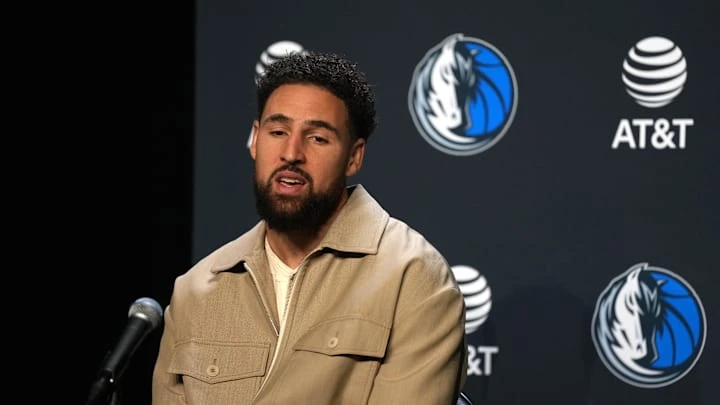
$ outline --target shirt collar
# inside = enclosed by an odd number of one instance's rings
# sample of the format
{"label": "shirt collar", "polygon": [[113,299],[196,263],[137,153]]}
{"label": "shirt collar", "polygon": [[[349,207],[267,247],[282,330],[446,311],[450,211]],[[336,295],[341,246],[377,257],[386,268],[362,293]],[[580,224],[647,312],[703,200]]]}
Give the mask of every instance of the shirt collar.
{"label": "shirt collar", "polygon": [[[389,215],[361,184],[348,186],[350,194],[348,199],[329,228],[325,236],[319,244],[316,250],[329,249],[350,253],[365,254],[376,254],[378,249],[381,238],[389,219]],[[260,221],[246,233],[218,249],[211,271],[215,273],[232,268],[240,262],[249,261],[253,262],[265,254],[263,245],[266,231],[265,221]]]}

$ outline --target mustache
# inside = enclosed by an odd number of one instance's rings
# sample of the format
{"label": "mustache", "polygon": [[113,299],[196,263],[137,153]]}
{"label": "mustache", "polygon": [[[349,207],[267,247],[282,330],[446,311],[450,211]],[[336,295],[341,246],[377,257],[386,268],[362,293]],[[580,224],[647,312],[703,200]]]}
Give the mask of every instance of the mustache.
{"label": "mustache", "polygon": [[273,171],[272,175],[270,176],[270,180],[276,176],[279,172],[284,171],[291,171],[300,175],[311,185],[313,181],[311,175],[298,167],[292,164],[288,164],[277,169]]}

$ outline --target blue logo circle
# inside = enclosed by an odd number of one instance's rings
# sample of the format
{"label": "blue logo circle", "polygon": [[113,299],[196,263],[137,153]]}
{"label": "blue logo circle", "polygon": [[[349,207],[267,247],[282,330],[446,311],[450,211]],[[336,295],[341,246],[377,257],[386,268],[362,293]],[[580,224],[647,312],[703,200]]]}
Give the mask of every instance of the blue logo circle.
{"label": "blue logo circle", "polygon": [[517,106],[517,85],[514,72],[504,55],[487,42],[458,33],[450,36],[427,52],[415,69],[410,88],[408,100],[410,112],[415,126],[428,143],[444,153],[461,156],[473,155],[486,150],[495,144],[503,137],[513,120]]}
{"label": "blue logo circle", "polygon": [[672,271],[642,263],[633,266],[612,281],[601,294],[597,302],[592,322],[592,338],[599,356],[605,365],[615,376],[629,384],[645,388],[656,388],[674,383],[690,371],[701,355],[706,339],[706,317],[700,298],[686,281]]}

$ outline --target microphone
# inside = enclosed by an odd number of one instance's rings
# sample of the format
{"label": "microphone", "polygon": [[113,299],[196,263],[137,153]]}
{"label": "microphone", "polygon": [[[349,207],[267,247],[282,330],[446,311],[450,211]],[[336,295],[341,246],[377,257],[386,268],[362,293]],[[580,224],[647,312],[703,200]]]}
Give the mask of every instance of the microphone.
{"label": "microphone", "polygon": [[163,317],[163,310],[159,303],[152,298],[142,297],[133,302],[129,309],[128,316],[129,320],[127,325],[112,351],[107,356],[100,370],[99,376],[91,388],[87,405],[102,404],[108,404],[110,400],[110,394],[114,394],[115,386],[127,367],[132,356],[150,332],[159,326]]}

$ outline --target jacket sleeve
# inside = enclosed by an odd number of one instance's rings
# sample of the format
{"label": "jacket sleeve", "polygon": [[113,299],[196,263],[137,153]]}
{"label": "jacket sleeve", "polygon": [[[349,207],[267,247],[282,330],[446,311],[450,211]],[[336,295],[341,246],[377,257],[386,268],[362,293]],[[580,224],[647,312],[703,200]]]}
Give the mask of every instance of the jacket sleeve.
{"label": "jacket sleeve", "polygon": [[186,405],[181,376],[168,371],[170,363],[173,357],[173,353],[175,345],[175,326],[172,313],[172,301],[164,313],[164,326],[163,333],[161,338],[158,356],[154,367],[152,379],[152,405]]}
{"label": "jacket sleeve", "polygon": [[369,404],[374,405],[401,404],[428,405],[455,404],[466,380],[467,366],[467,347],[465,335],[465,307],[464,300],[447,262],[438,253],[421,260],[413,260],[406,269],[385,357],[380,365],[371,394]]}

